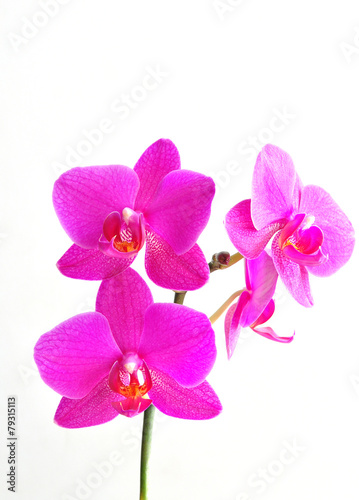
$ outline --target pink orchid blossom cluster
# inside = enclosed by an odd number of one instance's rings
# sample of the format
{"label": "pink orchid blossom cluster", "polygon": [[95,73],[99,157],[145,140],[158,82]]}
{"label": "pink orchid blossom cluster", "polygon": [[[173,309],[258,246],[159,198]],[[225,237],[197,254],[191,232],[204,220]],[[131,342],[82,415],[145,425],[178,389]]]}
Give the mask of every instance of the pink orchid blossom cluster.
{"label": "pink orchid blossom cluster", "polygon": [[[213,180],[201,174],[181,169],[178,151],[171,141],[162,139],[147,148],[133,169],[120,165],[72,168],[55,182],[53,194],[54,207],[61,224],[73,243],[57,264],[61,273],[71,278],[102,281],[97,295],[96,310],[70,318],[41,336],[35,347],[35,359],[43,381],[62,396],[55,417],[55,423],[68,428],[88,427],[106,422],[120,414],[129,417],[140,414],[153,405],[167,415],[188,419],[208,419],[216,416],[223,410],[218,397],[206,379],[216,360],[215,336],[210,320],[202,313],[180,304],[154,304],[150,291],[144,280],[130,266],[145,245],[145,267],[149,278],[158,286],[183,293],[201,288],[209,279],[210,267],[197,242],[209,219],[215,188]],[[232,357],[241,328],[249,327],[261,336],[282,343],[290,343],[295,335],[280,338],[266,323],[275,311],[274,296],[278,275],[294,299],[307,308],[313,305],[308,273],[321,277],[332,275],[349,260],[354,246],[354,232],[350,221],[326,191],[316,186],[303,186],[289,155],[277,147],[267,144],[258,156],[253,175],[252,198],[238,203],[225,215],[225,225],[229,238],[244,259],[245,288],[239,293],[238,301],[229,307],[223,324],[228,357]],[[231,267],[230,261],[217,267]]]}

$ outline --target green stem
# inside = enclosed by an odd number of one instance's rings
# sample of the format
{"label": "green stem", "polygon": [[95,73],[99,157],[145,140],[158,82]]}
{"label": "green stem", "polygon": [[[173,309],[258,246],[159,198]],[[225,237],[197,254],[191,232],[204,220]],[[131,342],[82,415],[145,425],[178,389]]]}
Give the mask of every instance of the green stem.
{"label": "green stem", "polygon": [[141,459],[140,486],[140,500],[148,500],[147,492],[148,470],[148,464],[151,448],[152,434],[154,418],[155,408],[152,403],[144,413],[143,427],[142,436]]}
{"label": "green stem", "polygon": [[185,291],[181,292],[175,292],[174,303],[183,305],[184,299],[187,292]]}
{"label": "green stem", "polygon": [[224,303],[209,319],[212,325],[219,318],[237,297],[241,295],[241,293],[245,290],[244,288],[232,294]]}

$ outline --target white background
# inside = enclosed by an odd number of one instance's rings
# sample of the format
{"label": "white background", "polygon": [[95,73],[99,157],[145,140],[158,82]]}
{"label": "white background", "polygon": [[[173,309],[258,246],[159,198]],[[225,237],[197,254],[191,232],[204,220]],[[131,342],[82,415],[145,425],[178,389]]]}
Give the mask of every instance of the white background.
{"label": "white background", "polygon": [[[46,2],[1,0],[1,163],[0,204],[1,327],[0,498],[14,498],[6,489],[6,407],[8,395],[18,396],[17,495],[18,500],[64,500],[83,499],[132,500],[138,498],[139,439],[142,417],[131,420],[120,417],[105,425],[81,430],[67,430],[56,426],[52,420],[60,397],[42,382],[32,362],[32,350],[39,336],[70,316],[93,308],[99,282],[76,281],[62,276],[54,265],[70,244],[56,217],[51,202],[52,186],[58,175],[70,166],[65,157],[78,148],[86,153],[73,161],[80,165],[123,164],[132,167],[145,149],[160,137],[170,138],[178,146],[183,167],[215,176],[217,188],[212,217],[199,242],[208,259],[216,250],[234,251],[221,223],[228,209],[249,195],[254,162],[247,150],[249,141],[272,142],[289,152],[304,183],[319,184],[328,191],[352,220],[354,227],[358,227],[359,6],[355,0],[320,1],[256,0],[189,1],[62,0],[49,16],[44,14]],[[208,422],[183,421],[157,414],[151,461],[150,500],[242,500],[357,499],[359,495],[359,342],[357,322],[358,252],[350,262],[331,278],[311,278],[315,306],[309,310],[303,309],[279,287],[276,313],[270,323],[281,335],[290,335],[295,327],[296,337],[291,345],[278,344],[245,331],[230,363],[225,359],[223,318],[215,326],[219,360],[209,378],[223,403],[223,414]],[[211,315],[230,294],[243,286],[242,263],[230,270],[213,274],[208,285],[186,297],[186,304]],[[84,131],[96,130],[105,119],[109,129],[95,147],[83,145]],[[150,68],[162,73],[152,91],[140,87]],[[173,295],[150,284],[156,301],[173,301]],[[132,109],[115,113],[122,100],[132,93]],[[95,468],[112,459],[113,463],[100,473]],[[143,270],[143,253],[133,267]],[[273,117],[282,113],[287,117],[279,121]],[[113,461],[115,451],[120,464]]]}

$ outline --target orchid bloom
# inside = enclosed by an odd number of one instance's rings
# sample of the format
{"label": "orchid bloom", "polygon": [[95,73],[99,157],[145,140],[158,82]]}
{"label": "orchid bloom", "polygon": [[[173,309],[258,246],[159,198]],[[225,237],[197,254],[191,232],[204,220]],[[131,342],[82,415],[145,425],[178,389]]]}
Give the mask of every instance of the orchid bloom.
{"label": "orchid bloom", "polygon": [[132,269],[128,269],[115,277],[102,282],[97,296],[96,312],[83,313],[71,318],[40,337],[35,347],[35,359],[42,378],[49,386],[63,396],[55,415],[55,421],[58,425],[69,428],[87,427],[110,421],[119,414],[131,417],[143,412],[151,403],[165,414],[186,419],[210,419],[221,413],[221,405],[214,391],[205,379],[212,368],[216,357],[214,333],[208,318],[202,313],[179,304],[154,304],[149,288],[141,277]]}
{"label": "orchid bloom", "polygon": [[325,277],[334,273],[347,262],[352,253],[354,245],[354,230],[348,218],[327,192],[320,187],[312,185],[303,186],[295,170],[291,157],[279,148],[271,145],[266,145],[258,156],[254,170],[252,189],[252,199],[244,200],[231,209],[226,216],[225,225],[231,241],[243,256],[252,260],[259,256],[273,237],[270,250],[276,270],[292,296],[302,305],[308,307],[314,305],[310,289],[308,270],[313,275]]}
{"label": "orchid bloom", "polygon": [[56,213],[63,227],[74,243],[56,264],[61,273],[69,277],[90,280],[99,280],[111,278],[129,267],[146,241],[145,266],[150,279],[161,287],[177,290],[195,290],[204,285],[209,277],[209,269],[204,256],[196,241],[208,222],[215,186],[212,179],[196,172],[180,169],[180,159],[176,146],[169,140],[161,139],[150,146],[143,154],[133,169],[120,165],[85,167],[76,167],[62,174],[54,185],[53,200]]}
{"label": "orchid bloom", "polygon": [[278,274],[271,258],[264,250],[258,258],[251,260],[245,259],[245,275],[246,289],[241,293],[237,302],[228,309],[225,320],[225,327],[226,343],[228,358],[230,359],[236,346],[240,332],[241,327],[249,327],[258,334],[272,340],[283,343],[288,343],[292,341],[295,336],[287,337],[280,337],[269,327],[257,328],[270,319],[274,313],[275,307],[273,296],[275,291]]}

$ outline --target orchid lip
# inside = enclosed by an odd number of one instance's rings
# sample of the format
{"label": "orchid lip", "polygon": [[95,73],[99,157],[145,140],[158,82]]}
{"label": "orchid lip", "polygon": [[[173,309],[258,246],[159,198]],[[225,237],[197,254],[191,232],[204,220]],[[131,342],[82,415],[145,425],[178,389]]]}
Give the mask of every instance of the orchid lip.
{"label": "orchid lip", "polygon": [[138,213],[130,208],[124,207],[121,214],[116,211],[110,213],[106,218],[103,225],[103,233],[99,240],[98,246],[101,251],[108,256],[118,258],[135,256],[143,246],[145,241],[145,226],[142,212]]}
{"label": "orchid lip", "polygon": [[[152,387],[152,382],[149,370],[146,363],[135,353],[128,353],[120,362],[116,361],[111,368],[109,376],[109,386],[115,392],[125,397],[125,400],[118,402],[111,402],[112,405],[120,414],[131,417],[143,411],[151,404],[151,400],[146,396]],[[139,380],[139,376],[143,379],[143,384]]]}
{"label": "orchid lip", "polygon": [[314,225],[315,217],[304,214],[297,214],[283,229],[279,237],[278,242],[281,249],[287,258],[300,265],[312,267],[320,265],[327,261],[328,257],[324,255],[321,249],[324,239],[324,235],[322,230],[318,226]]}

